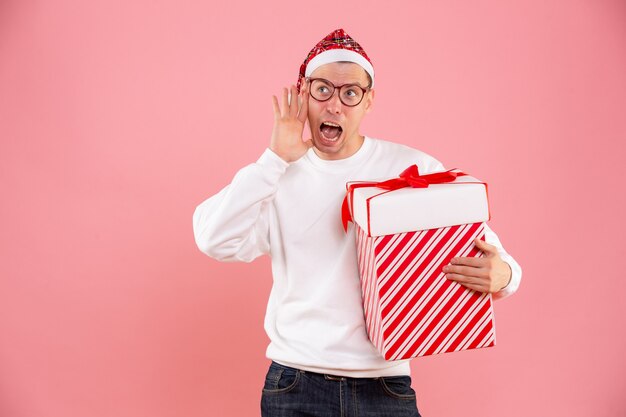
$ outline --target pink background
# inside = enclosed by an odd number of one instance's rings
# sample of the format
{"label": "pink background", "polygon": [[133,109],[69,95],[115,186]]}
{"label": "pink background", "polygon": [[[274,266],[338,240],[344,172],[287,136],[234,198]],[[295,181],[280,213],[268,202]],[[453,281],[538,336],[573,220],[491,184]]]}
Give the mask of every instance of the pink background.
{"label": "pink background", "polygon": [[262,325],[271,279],[268,258],[249,264],[221,264],[201,254],[194,244],[191,219],[195,206],[227,184],[239,168],[256,160],[268,143],[272,126],[271,95],[295,80],[299,66],[309,49],[329,31],[343,26],[370,54],[377,72],[375,107],[365,120],[363,134],[409,144],[489,182],[493,228],[525,271],[520,292],[496,304],[498,345],[494,348],[413,360],[413,384],[423,416],[624,416],[626,412],[624,233],[624,189],[622,177],[626,136],[626,2],[606,0],[458,1],[300,3],[180,1],[1,1],[0,5],[0,415],[4,417],[258,416],[262,383],[269,361],[264,357],[267,340]]}

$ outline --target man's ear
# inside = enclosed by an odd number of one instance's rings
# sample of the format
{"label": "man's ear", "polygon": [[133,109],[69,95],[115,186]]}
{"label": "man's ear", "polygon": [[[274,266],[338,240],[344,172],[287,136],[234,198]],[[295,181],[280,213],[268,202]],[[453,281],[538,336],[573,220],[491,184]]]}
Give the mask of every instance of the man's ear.
{"label": "man's ear", "polygon": [[373,89],[371,89],[368,94],[368,96],[366,99],[365,108],[365,112],[368,113],[370,112],[373,105],[374,98],[375,94],[375,90]]}

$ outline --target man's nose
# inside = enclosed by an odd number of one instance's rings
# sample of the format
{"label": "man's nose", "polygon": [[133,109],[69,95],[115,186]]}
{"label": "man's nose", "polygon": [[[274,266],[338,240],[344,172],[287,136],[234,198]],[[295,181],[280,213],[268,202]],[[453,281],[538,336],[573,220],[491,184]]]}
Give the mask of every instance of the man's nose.
{"label": "man's nose", "polygon": [[343,104],[339,98],[339,90],[335,89],[330,99],[327,100],[327,104],[326,108],[329,112],[334,114],[338,114],[341,112],[342,104]]}

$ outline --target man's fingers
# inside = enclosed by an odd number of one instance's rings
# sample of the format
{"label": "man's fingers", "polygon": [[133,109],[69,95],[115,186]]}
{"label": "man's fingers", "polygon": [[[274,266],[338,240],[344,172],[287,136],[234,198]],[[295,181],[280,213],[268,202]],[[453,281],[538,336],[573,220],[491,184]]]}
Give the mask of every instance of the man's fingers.
{"label": "man's fingers", "polygon": [[450,260],[450,264],[455,265],[465,265],[469,266],[478,267],[486,266],[489,261],[483,257],[455,257]]}
{"label": "man's fingers", "polygon": [[463,275],[465,276],[484,277],[488,275],[488,271],[484,268],[480,267],[469,266],[453,265],[447,265],[442,268],[444,273],[449,273]]}
{"label": "man's fingers", "polygon": [[298,113],[299,101],[299,96],[296,89],[295,85],[292,85],[290,89],[290,107],[289,116],[293,118],[297,117]]}
{"label": "man's fingers", "polygon": [[448,273],[447,275],[446,273],[446,278],[460,283],[467,284],[472,284],[477,285],[481,283],[482,283],[482,281],[479,277],[463,275],[461,274]]}
{"label": "man's fingers", "polygon": [[310,138],[304,141],[305,145],[309,148],[313,147],[313,143],[312,138]]}
{"label": "man's fingers", "polygon": [[472,276],[468,276],[460,274],[452,273],[448,273],[444,276],[448,279],[461,283],[475,283],[477,282],[477,278]]}
{"label": "man's fingers", "polygon": [[284,117],[289,111],[288,94],[288,90],[287,88],[283,88],[282,105],[281,113],[281,117]]}
{"label": "man's fingers", "polygon": [[298,120],[302,122],[303,123],[305,122],[307,118],[308,108],[308,93],[307,88],[306,81],[302,84],[301,89],[301,106],[299,110],[298,116]]}
{"label": "man's fingers", "polygon": [[443,272],[449,273],[453,273],[470,276],[478,276],[481,272],[481,268],[477,267],[470,266],[448,265],[443,267]]}
{"label": "man's fingers", "polygon": [[473,241],[477,247],[484,252],[489,255],[498,254],[497,247],[488,243],[481,239],[477,238]]}
{"label": "man's fingers", "polygon": [[487,288],[483,285],[471,284],[466,284],[464,283],[460,285],[462,285],[467,288],[471,290],[483,293],[485,293],[489,292]]}
{"label": "man's fingers", "polygon": [[276,119],[280,118],[281,114],[280,115],[280,110],[276,96],[272,95],[272,99],[273,109],[275,119]]}
{"label": "man's fingers", "polygon": [[297,89],[295,85],[292,85],[288,88],[283,88],[282,101],[282,108],[278,106],[278,101],[275,97],[273,101],[275,116],[295,118],[304,123],[306,121],[308,109],[308,99],[305,94],[305,90],[301,87],[302,94],[298,94]]}

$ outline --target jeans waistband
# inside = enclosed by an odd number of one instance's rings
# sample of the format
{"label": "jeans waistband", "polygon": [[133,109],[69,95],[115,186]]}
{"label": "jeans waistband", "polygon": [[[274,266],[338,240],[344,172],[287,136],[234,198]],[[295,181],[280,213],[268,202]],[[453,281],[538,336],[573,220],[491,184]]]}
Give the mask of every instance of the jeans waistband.
{"label": "jeans waistband", "polygon": [[272,366],[281,367],[279,368],[289,369],[305,374],[322,378],[322,377],[326,380],[344,381],[353,380],[359,380],[363,381],[370,380],[377,380],[381,377],[351,377],[336,375],[315,372],[307,370],[303,370],[301,369],[283,365],[272,360]]}

